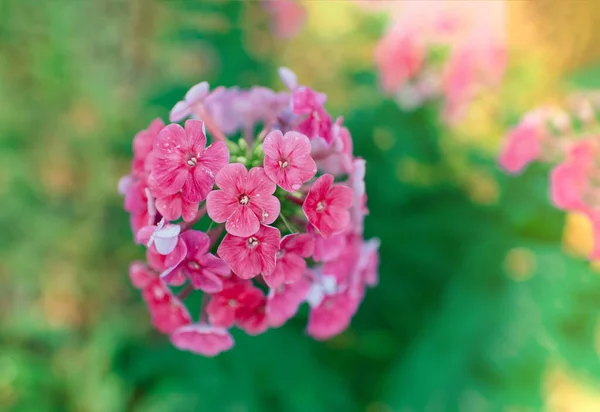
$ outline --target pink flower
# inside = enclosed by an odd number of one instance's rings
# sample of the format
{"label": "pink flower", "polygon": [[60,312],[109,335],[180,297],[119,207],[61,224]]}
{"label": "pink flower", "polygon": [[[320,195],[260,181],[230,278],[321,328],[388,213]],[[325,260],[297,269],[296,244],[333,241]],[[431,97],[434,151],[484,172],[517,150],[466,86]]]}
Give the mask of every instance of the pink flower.
{"label": "pink flower", "polygon": [[358,273],[360,281],[365,285],[373,287],[377,285],[378,281],[379,255],[378,251],[380,244],[379,239],[371,239],[365,242],[362,242],[360,257],[358,263]]}
{"label": "pink flower", "polygon": [[153,245],[147,249],[146,256],[149,264],[152,268],[160,273],[161,278],[168,280],[168,283],[175,286],[181,286],[185,281],[185,277],[173,276],[168,276],[185,258],[187,254],[187,246],[180,236],[173,251],[166,255],[160,254]]}
{"label": "pink flower", "polygon": [[277,259],[275,268],[271,274],[262,276],[270,288],[277,288],[284,284],[288,284],[296,282],[303,275],[306,270],[306,262],[304,258],[308,258],[313,254],[314,248],[314,238],[308,234],[293,234],[285,236],[281,240],[280,247],[277,253]]}
{"label": "pink flower", "polygon": [[218,255],[230,265],[232,271],[242,279],[249,279],[254,277],[261,273],[265,276],[271,275],[276,265],[276,255],[279,249],[280,237],[280,232],[275,228],[268,226],[260,226],[258,231],[253,235],[245,237],[239,237],[228,234],[225,236],[218,248]]}
{"label": "pink flower", "polygon": [[236,308],[236,325],[250,335],[257,335],[262,333],[267,330],[269,323],[266,314],[266,299],[262,292],[258,288],[253,288],[248,291],[245,296],[245,303]]}
{"label": "pink flower", "polygon": [[179,122],[185,118],[193,115],[195,110],[201,105],[204,104],[208,105],[216,98],[222,94],[225,90],[222,86],[210,92],[210,88],[208,82],[202,82],[193,86],[185,95],[184,100],[177,102],[170,112],[170,122]]}
{"label": "pink flower", "polygon": [[540,113],[535,112],[525,117],[521,123],[511,130],[504,142],[504,146],[501,151],[499,163],[507,172],[515,174],[520,172],[530,163],[540,157],[542,140],[544,137],[543,123],[544,119]]}
{"label": "pink flower", "polygon": [[179,349],[206,356],[211,357],[215,356],[222,352],[226,351],[232,348],[234,344],[234,340],[230,334],[226,329],[203,324],[196,324],[192,325],[186,325],[181,327],[174,331],[170,338],[173,345]]}
{"label": "pink flower", "polygon": [[396,24],[385,36],[380,39],[375,49],[375,62],[378,68],[380,75],[382,88],[387,93],[395,93],[411,78],[415,76],[422,69],[426,55],[426,51],[424,46],[419,39],[418,33],[412,32],[401,24]]}
{"label": "pink flower", "polygon": [[279,37],[284,38],[291,38],[297,35],[305,25],[307,17],[304,7],[295,0],[263,0],[262,3],[271,16],[271,24],[273,32]]}
{"label": "pink flower", "polygon": [[134,235],[145,226],[151,225],[156,223],[156,210],[154,206],[154,200],[150,194],[148,187],[143,181],[132,181],[125,189],[127,190],[125,195],[124,204],[124,209],[131,214],[130,219],[132,230]]}
{"label": "pink flower", "polygon": [[310,311],[307,329],[309,335],[318,340],[325,340],[339,334],[347,328],[358,306],[359,300],[348,292],[325,296],[319,305]]}
{"label": "pink flower", "polygon": [[226,222],[225,228],[231,235],[243,237],[247,237],[257,232],[262,224],[269,224],[274,222],[279,215],[280,205],[276,197],[272,195],[277,186],[266,176],[264,170],[259,167],[252,168],[249,172],[242,164],[234,163],[226,166],[216,175],[216,184],[222,190],[216,190],[209,193],[206,204],[208,214],[212,220],[218,223]]}
{"label": "pink flower", "polygon": [[315,236],[315,243],[313,259],[318,262],[325,262],[334,260],[338,258],[346,247],[348,243],[348,236],[343,233],[338,233],[326,238],[319,235]]}
{"label": "pink flower", "polygon": [[329,173],[334,175],[347,174],[351,172],[353,168],[352,164],[353,160],[353,149],[352,138],[347,128],[342,126],[343,118],[339,117],[331,128],[330,134],[332,138],[331,144],[327,144],[324,140],[316,139],[311,141],[312,147],[311,154],[317,161],[318,169],[326,173]]}
{"label": "pink flower", "polygon": [[263,150],[265,154],[264,163],[264,170],[267,176],[274,182],[288,192],[294,192],[300,189],[302,184],[313,178],[317,171],[317,167],[315,162],[310,155],[311,149],[311,145],[309,140],[306,136],[296,132],[287,132],[284,136],[280,130],[273,130],[265,138],[263,145]]}
{"label": "pink flower", "polygon": [[188,120],[185,124],[185,130],[177,124],[171,124],[167,126],[160,132],[155,141],[151,169],[153,179],[163,196],[173,195],[180,191],[184,199],[189,202],[201,202],[212,188],[214,181],[214,176],[228,163],[229,155],[226,145],[222,142],[216,142],[205,149],[206,139],[203,129],[203,122],[196,120]]}
{"label": "pink flower", "polygon": [[558,207],[565,210],[581,210],[586,209],[583,199],[588,183],[588,172],[594,160],[595,152],[593,145],[589,141],[585,141],[572,148],[568,158],[553,169],[550,176],[551,197],[554,204]]}
{"label": "pink flower", "polygon": [[182,326],[187,325],[191,323],[191,318],[188,311],[179,299],[175,297],[165,285],[158,278],[143,289],[142,295],[148,306],[154,326],[161,332],[167,334],[173,333],[177,329]]}
{"label": "pink flower", "polygon": [[160,119],[155,119],[150,124],[148,128],[141,131],[136,134],[133,140],[133,152],[132,171],[135,176],[139,178],[146,176],[147,170],[146,162],[148,157],[152,151],[155,139],[158,134],[165,126],[164,122]]}
{"label": "pink flower", "polygon": [[280,327],[289,319],[295,315],[300,305],[305,299],[310,289],[311,283],[307,278],[303,278],[291,284],[281,285],[276,288],[271,289],[267,298],[266,311],[270,326],[275,327]]}
{"label": "pink flower", "polygon": [[129,268],[129,274],[131,282],[134,287],[138,289],[143,289],[158,277],[144,262],[136,261],[132,262]]}
{"label": "pink flower", "polygon": [[143,227],[136,235],[136,240],[138,244],[144,244],[148,247],[154,246],[157,252],[163,255],[167,255],[173,251],[177,245],[179,233],[181,229],[179,225],[165,223],[164,218],[156,225],[151,225]]}
{"label": "pink flower", "polygon": [[241,307],[246,306],[251,302],[262,297],[262,292],[253,286],[251,282],[242,280],[234,275],[224,281],[224,286],[222,291],[211,296],[211,298],[206,308],[206,312],[211,324],[221,326],[227,328],[234,326],[236,319],[236,311]]}
{"label": "pink flower", "polygon": [[343,231],[348,225],[350,218],[348,210],[351,207],[353,194],[352,190],[348,187],[340,185],[333,185],[334,177],[328,174],[324,174],[314,182],[304,202],[302,208],[309,222],[321,232],[322,236],[326,238],[335,233]]}
{"label": "pink flower", "polygon": [[329,146],[332,142],[334,137],[332,133],[332,129],[333,123],[331,118],[323,106],[327,98],[324,94],[315,92],[311,89],[305,86],[300,86],[293,90],[292,99],[292,113],[300,115],[308,115],[296,128],[298,132],[304,134],[311,139],[321,138]]}
{"label": "pink flower", "polygon": [[179,277],[188,278],[195,289],[199,289],[207,293],[215,293],[220,292],[223,288],[223,278],[230,275],[229,265],[209,252],[210,246],[210,239],[205,233],[193,230],[188,230],[181,235],[182,240],[184,241],[187,247],[187,256],[184,261],[179,264],[176,269],[171,272],[167,277]]}
{"label": "pink flower", "polygon": [[198,209],[200,202],[188,202],[180,191],[176,193],[157,198],[155,202],[155,206],[158,212],[166,219],[170,221],[176,220],[181,216],[186,223],[192,221],[197,217]]}

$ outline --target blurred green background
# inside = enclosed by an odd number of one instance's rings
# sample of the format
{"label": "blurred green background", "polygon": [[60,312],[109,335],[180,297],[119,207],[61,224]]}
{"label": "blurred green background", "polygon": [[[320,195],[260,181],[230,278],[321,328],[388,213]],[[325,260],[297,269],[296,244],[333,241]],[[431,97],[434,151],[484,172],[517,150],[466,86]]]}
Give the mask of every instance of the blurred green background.
{"label": "blurred green background", "polygon": [[[434,106],[406,114],[379,93],[372,57],[373,46],[386,24],[379,16],[362,13],[351,1],[304,1],[309,13],[308,26],[298,38],[283,41],[270,34],[266,12],[255,1],[179,0],[5,0],[0,3],[0,301],[0,411],[312,411],[600,411],[599,312],[600,278],[584,257],[589,231],[575,216],[568,219],[548,203],[546,169],[534,167],[515,179],[498,171],[494,159],[503,131],[541,99],[574,87],[600,86],[595,53],[593,23],[600,15],[594,2],[576,2],[566,18],[559,3],[510,2],[511,63],[504,89],[475,103],[463,125],[450,131],[439,124]],[[143,302],[127,278],[128,263],[143,256],[143,250],[133,245],[128,220],[115,186],[120,176],[128,172],[133,135],[158,115],[163,118],[190,86],[204,79],[215,85],[250,87],[257,84],[280,88],[275,70],[281,65],[295,69],[302,83],[329,94],[328,109],[334,116],[343,115],[355,139],[355,152],[366,158],[370,216],[367,220],[366,236],[381,238],[381,285],[369,291],[349,330],[328,342],[316,342],[305,336],[305,315],[255,338],[234,331],[237,347],[213,360],[174,350],[166,338],[153,331]],[[548,33],[561,41],[548,41]]]}

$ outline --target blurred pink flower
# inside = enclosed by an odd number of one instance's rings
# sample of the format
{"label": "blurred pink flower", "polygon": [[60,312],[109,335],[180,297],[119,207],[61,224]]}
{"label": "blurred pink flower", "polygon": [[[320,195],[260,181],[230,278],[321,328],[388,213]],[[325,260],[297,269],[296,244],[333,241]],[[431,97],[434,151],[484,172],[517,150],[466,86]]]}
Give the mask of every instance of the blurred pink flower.
{"label": "blurred pink flower", "polygon": [[300,305],[306,298],[311,286],[311,284],[308,278],[301,278],[290,284],[283,284],[275,288],[270,289],[266,304],[266,311],[270,326],[275,327],[280,327],[289,319],[295,315]]}
{"label": "blurred pink flower", "polygon": [[195,324],[193,325],[186,325],[179,328],[173,332],[170,338],[173,345],[179,349],[188,351],[210,357],[216,356],[220,353],[231,349],[234,345],[234,341],[231,335],[226,329],[203,324]]}
{"label": "blurred pink flower", "polygon": [[164,284],[157,278],[143,289],[142,296],[146,302],[151,315],[153,324],[161,333],[170,334],[180,327],[191,323],[191,318],[187,310],[180,300],[176,298]]}
{"label": "blurred pink flower", "polygon": [[525,118],[521,123],[511,130],[505,139],[503,148],[501,150],[499,161],[500,165],[508,172],[514,174],[521,172],[527,165],[538,158],[541,154],[542,140],[545,136],[544,125],[543,126],[544,119],[536,114]]}
{"label": "blurred pink flower", "polygon": [[308,234],[290,234],[282,238],[277,254],[276,265],[272,273],[267,275],[263,274],[263,278],[270,288],[277,288],[284,284],[289,284],[298,281],[305,272],[307,267],[305,259],[310,257],[313,253],[314,249],[314,237]]}

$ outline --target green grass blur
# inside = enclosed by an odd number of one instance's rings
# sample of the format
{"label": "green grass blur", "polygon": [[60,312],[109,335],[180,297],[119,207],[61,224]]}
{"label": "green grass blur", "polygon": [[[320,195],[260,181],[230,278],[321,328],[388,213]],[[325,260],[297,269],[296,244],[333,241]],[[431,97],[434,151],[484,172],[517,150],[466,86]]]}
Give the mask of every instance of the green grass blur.
{"label": "green grass blur", "polygon": [[[600,278],[584,259],[567,256],[560,245],[565,217],[548,203],[546,170],[535,166],[516,179],[498,172],[491,152],[453,143],[437,122],[434,107],[403,114],[394,103],[380,96],[371,63],[341,66],[316,88],[331,95],[331,113],[343,116],[355,139],[355,152],[367,159],[368,236],[381,238],[381,284],[368,293],[349,330],[328,342],[315,342],[304,334],[305,312],[281,328],[253,338],[234,331],[235,349],[212,360],[173,350],[167,339],[152,330],[143,302],[128,282],[128,262],[144,257],[142,249],[133,245],[127,217],[116,189],[118,178],[128,172],[132,136],[157,116],[164,117],[190,86],[204,79],[215,85],[251,87],[254,83],[279,88],[275,69],[295,61],[284,59],[286,43],[267,34],[265,13],[253,2],[230,1],[152,0],[9,0],[0,3],[0,311],[0,410],[21,412],[70,411],[102,412],[141,411],[319,412],[464,411],[535,411],[548,409],[548,374],[559,367],[592,386],[600,377],[600,365],[595,345],[600,296]],[[463,184],[471,169],[457,171],[456,160],[448,157],[447,145],[455,156],[488,176],[499,189],[497,201],[479,202]],[[351,50],[354,39],[375,41],[382,27],[376,18],[367,18],[343,44]],[[311,71],[332,70],[325,62],[323,67],[299,67],[300,80],[316,77]],[[505,128],[519,113],[504,113],[497,128]],[[318,53],[307,47],[291,54]]]}

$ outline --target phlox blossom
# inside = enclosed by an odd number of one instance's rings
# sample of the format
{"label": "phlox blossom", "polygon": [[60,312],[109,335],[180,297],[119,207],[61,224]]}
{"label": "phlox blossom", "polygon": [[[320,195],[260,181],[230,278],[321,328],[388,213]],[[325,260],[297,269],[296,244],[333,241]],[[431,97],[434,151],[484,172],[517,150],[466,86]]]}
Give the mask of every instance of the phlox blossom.
{"label": "phlox blossom", "polygon": [[225,222],[225,228],[229,234],[240,237],[245,237],[255,234],[262,224],[272,224],[279,215],[280,204],[274,194],[276,186],[266,175],[262,167],[256,167],[248,171],[244,165],[237,163],[226,165],[217,175],[215,182],[220,189],[210,192],[207,198],[207,212],[211,219],[219,224]]}
{"label": "phlox blossom", "polygon": [[167,276],[162,276],[165,281],[174,278],[183,279],[188,278],[195,289],[199,289],[207,293],[215,293],[223,290],[223,278],[230,276],[230,270],[229,265],[209,252],[210,246],[210,240],[207,234],[199,231],[190,230],[183,233],[181,237],[186,246],[186,258],[173,269]]}
{"label": "phlox blossom", "polygon": [[189,202],[199,202],[205,199],[207,195],[211,190],[214,182],[214,177],[228,162],[230,155],[224,142],[215,142],[206,148],[206,138],[203,128],[203,122],[196,120],[188,120],[185,124],[185,129],[177,124],[171,124],[162,129],[155,141],[151,169],[151,175],[162,196],[173,195],[180,191],[184,199]]}
{"label": "phlox blossom", "polygon": [[335,233],[343,231],[348,225],[350,218],[348,210],[352,204],[353,192],[349,187],[341,185],[333,185],[334,177],[329,174],[324,174],[314,182],[304,202],[302,208],[309,222],[326,238]]}
{"label": "phlox blossom", "polygon": [[250,279],[262,273],[265,276],[271,275],[276,265],[276,256],[279,249],[280,237],[280,232],[275,228],[268,226],[260,226],[258,232],[246,237],[240,237],[229,234],[226,235],[219,246],[217,252],[220,258],[227,262],[230,266],[232,271],[238,276],[243,279]]}
{"label": "phlox blossom", "polygon": [[306,136],[296,132],[287,132],[284,136],[280,130],[275,130],[266,135],[263,145],[263,150],[265,154],[264,163],[264,171],[269,178],[283,189],[289,192],[294,192],[300,189],[302,185],[313,177],[317,171],[316,163],[310,155],[311,149],[311,145],[309,140]]}

